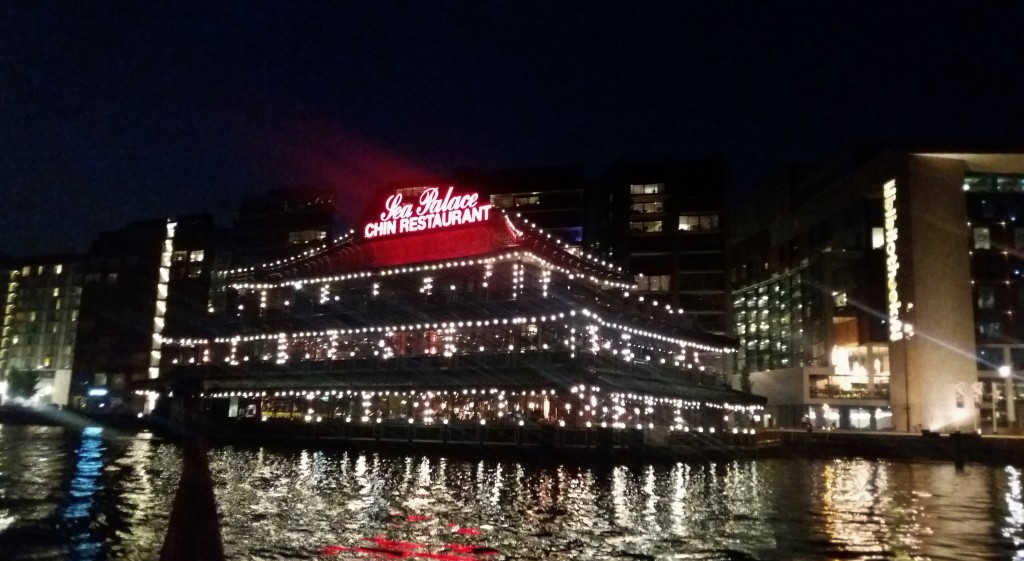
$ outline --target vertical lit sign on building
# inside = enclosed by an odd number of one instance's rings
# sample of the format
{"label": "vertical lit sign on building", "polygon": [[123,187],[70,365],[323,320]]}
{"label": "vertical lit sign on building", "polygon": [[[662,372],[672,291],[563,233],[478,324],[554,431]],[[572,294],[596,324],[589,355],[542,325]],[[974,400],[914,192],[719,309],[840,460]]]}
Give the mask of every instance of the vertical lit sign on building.
{"label": "vertical lit sign on building", "polygon": [[407,233],[485,221],[489,219],[490,204],[479,204],[479,195],[475,193],[460,195],[453,195],[453,187],[449,187],[442,198],[439,187],[427,187],[422,193],[417,204],[403,202],[402,194],[397,193],[387,198],[385,205],[385,212],[381,213],[379,221],[367,223],[364,227],[364,237],[370,238]]}
{"label": "vertical lit sign on building", "polygon": [[900,318],[900,310],[901,304],[898,291],[897,274],[900,267],[896,244],[898,237],[896,199],[896,183],[894,179],[884,184],[883,191],[883,218],[884,248],[886,256],[886,283],[887,305],[889,324],[889,341],[897,341],[903,339],[903,324]]}
{"label": "vertical lit sign on building", "polygon": [[[164,328],[173,248],[173,243],[176,227],[176,222],[169,220],[166,225],[166,234],[162,246],[156,289],[156,297],[153,324],[152,342],[148,375],[151,379],[159,377],[159,366],[161,355],[162,333]],[[151,396],[147,401],[147,409],[152,410],[155,405],[155,397]]]}

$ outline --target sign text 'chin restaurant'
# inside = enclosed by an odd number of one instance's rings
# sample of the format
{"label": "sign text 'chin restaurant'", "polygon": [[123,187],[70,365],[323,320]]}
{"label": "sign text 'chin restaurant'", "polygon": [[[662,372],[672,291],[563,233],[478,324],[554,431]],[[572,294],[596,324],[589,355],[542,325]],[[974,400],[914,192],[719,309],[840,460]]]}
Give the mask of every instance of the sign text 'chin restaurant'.
{"label": "sign text 'chin restaurant'", "polygon": [[453,195],[453,187],[449,187],[442,197],[439,187],[428,187],[422,192],[417,203],[405,203],[401,194],[397,193],[388,197],[385,203],[385,211],[380,214],[380,221],[367,223],[364,228],[364,237],[371,238],[399,234],[411,233],[485,221],[489,218],[490,204],[479,204],[479,195],[475,193],[460,195]]}

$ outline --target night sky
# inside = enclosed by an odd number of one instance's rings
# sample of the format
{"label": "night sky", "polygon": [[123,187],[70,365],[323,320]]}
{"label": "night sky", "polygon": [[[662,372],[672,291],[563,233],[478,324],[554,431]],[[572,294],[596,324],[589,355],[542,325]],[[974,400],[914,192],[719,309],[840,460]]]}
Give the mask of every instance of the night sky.
{"label": "night sky", "polygon": [[0,15],[0,252],[15,254],[85,249],[96,233],[133,221],[190,212],[214,212],[226,225],[241,195],[283,185],[326,185],[342,194],[349,217],[357,213],[365,192],[387,181],[418,179],[459,166],[490,168],[579,163],[595,174],[616,160],[721,154],[733,164],[738,192],[783,162],[818,160],[861,145],[914,144],[931,147],[1021,147],[1024,115],[1024,1],[945,2],[561,2],[373,2],[3,2]]}

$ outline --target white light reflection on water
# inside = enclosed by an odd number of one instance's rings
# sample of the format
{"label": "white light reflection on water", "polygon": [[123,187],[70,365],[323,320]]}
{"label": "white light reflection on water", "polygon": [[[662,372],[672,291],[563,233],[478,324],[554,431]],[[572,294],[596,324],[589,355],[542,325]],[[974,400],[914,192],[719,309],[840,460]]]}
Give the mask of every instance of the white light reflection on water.
{"label": "white light reflection on water", "polygon": [[1003,537],[1008,539],[1012,544],[1015,560],[1024,560],[1024,502],[1022,502],[1021,483],[1021,469],[1008,465],[1005,469],[1007,480],[1007,490],[1004,496],[1008,511],[1005,520],[1006,524],[1002,530]]}
{"label": "white light reflection on water", "polygon": [[[458,551],[465,557],[501,561],[513,559],[564,560],[690,559],[711,560],[828,559],[1024,559],[1024,514],[1020,469],[970,466],[960,474],[951,465],[842,460],[835,461],[773,460],[591,467],[445,459],[335,451],[250,449],[226,447],[210,451],[211,465],[222,520],[225,549],[230,559],[372,559],[351,549],[360,545],[405,543],[431,554]],[[0,516],[14,519],[0,534],[0,559],[13,560],[48,558],[76,561],[111,559],[131,561],[156,558],[181,465],[179,449],[166,443],[104,437],[101,453],[78,433],[11,431],[0,428]],[[62,531],[63,514],[86,513],[91,523],[82,543],[101,547],[75,549],[74,533]],[[85,483],[93,491],[76,498],[68,491]],[[498,549],[495,555],[473,555],[477,546]]]}

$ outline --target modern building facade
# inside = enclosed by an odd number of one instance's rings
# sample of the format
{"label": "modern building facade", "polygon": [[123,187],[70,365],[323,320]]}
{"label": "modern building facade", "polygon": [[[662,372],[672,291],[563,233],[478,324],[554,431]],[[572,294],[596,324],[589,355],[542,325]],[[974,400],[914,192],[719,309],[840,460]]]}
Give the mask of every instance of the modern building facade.
{"label": "modern building facade", "polygon": [[569,252],[579,252],[583,243],[586,224],[585,208],[587,180],[582,167],[574,165],[554,166],[487,171],[471,170],[457,170],[452,174],[455,184],[488,197],[494,208],[517,213],[526,221],[537,225],[566,243]]}
{"label": "modern building facade", "polygon": [[699,328],[716,333],[727,333],[727,281],[725,271],[725,223],[723,214],[728,177],[723,163],[714,159],[683,161],[669,159],[661,162],[617,165],[601,180],[594,209],[599,216],[590,245],[601,254],[637,274],[639,293],[683,309]]}
{"label": "modern building facade", "polygon": [[133,394],[126,390],[131,383],[157,376],[159,366],[161,337],[165,330],[193,328],[204,321],[210,306],[213,248],[218,233],[211,215],[190,215],[175,218],[135,222],[123,228],[102,232],[92,244],[82,263],[82,291],[80,317],[74,354],[74,395],[93,398],[89,406],[117,409],[122,406],[143,407],[142,403],[129,403]]}
{"label": "modern building facade", "polygon": [[424,186],[399,189],[371,208],[353,235],[296,252],[290,257],[229,272],[225,312],[202,329],[170,334],[163,343],[161,379],[140,386],[140,391],[196,400],[215,417],[263,427],[281,423],[459,425],[545,424],[551,426],[622,428],[668,432],[748,426],[762,400],[728,388],[723,374],[710,367],[733,348],[730,339],[691,328],[678,309],[637,294],[633,277],[566,250],[569,245],[513,212],[495,208],[490,198],[452,187]]}
{"label": "modern building facade", "polygon": [[235,262],[269,260],[286,248],[318,242],[334,236],[337,218],[336,196],[333,190],[325,188],[301,187],[271,189],[261,193],[249,195],[242,199],[232,230]]}
{"label": "modern building facade", "polygon": [[1018,427],[1021,392],[1018,358],[1024,358],[1016,321],[1018,273],[1024,273],[1024,262],[1019,263],[1016,222],[1024,205],[1024,154],[915,153],[891,151],[853,156],[805,175],[784,177],[737,208],[732,220],[731,247],[732,314],[739,345],[737,368],[750,378],[753,392],[768,396],[773,421],[779,425],[904,430],[1007,430]]}
{"label": "modern building facade", "polygon": [[14,260],[7,274],[7,292],[5,296],[2,333],[0,337],[0,379],[7,380],[14,371],[32,370],[38,378],[35,395],[41,404],[68,405],[71,398],[70,387],[81,292],[80,255],[37,255]]}

